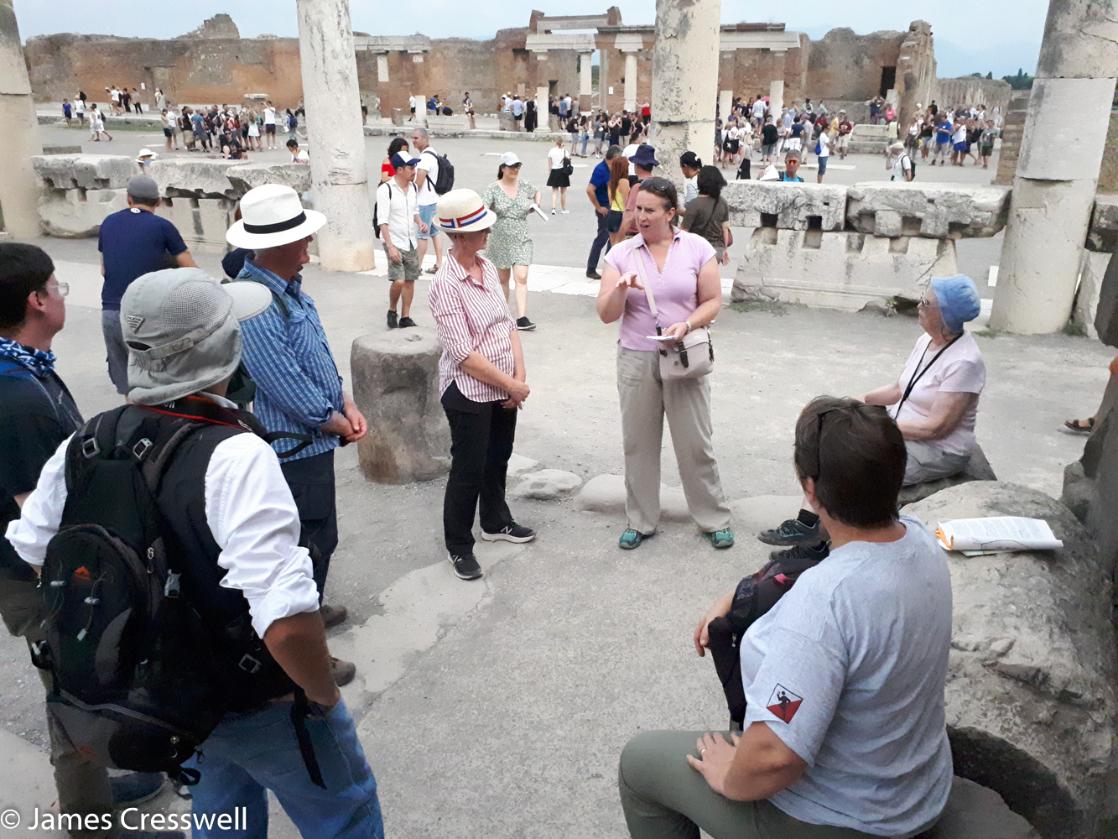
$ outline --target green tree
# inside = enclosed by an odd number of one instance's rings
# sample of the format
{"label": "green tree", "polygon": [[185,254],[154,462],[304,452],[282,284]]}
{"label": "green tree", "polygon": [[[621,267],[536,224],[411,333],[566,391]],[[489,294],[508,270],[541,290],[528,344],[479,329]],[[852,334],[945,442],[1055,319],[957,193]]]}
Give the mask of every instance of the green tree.
{"label": "green tree", "polygon": [[1007,82],[1015,90],[1026,90],[1031,89],[1034,80],[1033,76],[1024,73],[1023,69],[1019,68],[1017,74],[1012,76],[1004,76],[1003,80]]}

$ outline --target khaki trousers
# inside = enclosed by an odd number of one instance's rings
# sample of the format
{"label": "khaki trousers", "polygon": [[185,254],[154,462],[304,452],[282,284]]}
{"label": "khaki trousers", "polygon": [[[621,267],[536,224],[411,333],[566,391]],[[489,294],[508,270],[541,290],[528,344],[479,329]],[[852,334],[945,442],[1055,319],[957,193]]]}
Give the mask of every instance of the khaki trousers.
{"label": "khaki trousers", "polygon": [[858,839],[869,835],[851,829],[809,824],[787,815],[767,801],[747,802],[733,801],[714,792],[702,776],[687,763],[686,754],[698,756],[694,745],[705,732],[651,731],[635,736],[623,750],[619,768],[619,791],[627,825],[632,839],[699,839],[700,829],[715,839]]}
{"label": "khaki trousers", "polygon": [[655,533],[660,517],[660,498],[661,450],[665,415],[679,467],[682,486],[692,518],[701,530],[708,533],[729,527],[731,514],[723,495],[713,449],[709,381],[705,378],[661,381],[657,352],[628,350],[618,346],[617,368],[625,462],[626,510],[629,527],[645,534]]}

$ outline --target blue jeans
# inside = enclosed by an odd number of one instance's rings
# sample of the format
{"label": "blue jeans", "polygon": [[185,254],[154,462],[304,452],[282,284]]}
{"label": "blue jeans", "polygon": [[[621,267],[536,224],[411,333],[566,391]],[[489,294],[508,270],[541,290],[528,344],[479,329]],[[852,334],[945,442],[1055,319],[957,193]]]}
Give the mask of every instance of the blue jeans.
{"label": "blue jeans", "polygon": [[268,806],[266,790],[271,790],[302,835],[308,839],[383,839],[384,832],[375,779],[358,740],[354,723],[343,701],[326,713],[313,708],[305,721],[327,789],[313,785],[299,750],[291,715],[292,702],[273,702],[254,712],[226,715],[203,745],[201,759],[194,757],[186,765],[201,772],[201,780],[193,789],[192,811],[196,818],[205,814],[236,813],[235,807],[244,807],[244,830],[194,828],[193,839],[267,839]]}

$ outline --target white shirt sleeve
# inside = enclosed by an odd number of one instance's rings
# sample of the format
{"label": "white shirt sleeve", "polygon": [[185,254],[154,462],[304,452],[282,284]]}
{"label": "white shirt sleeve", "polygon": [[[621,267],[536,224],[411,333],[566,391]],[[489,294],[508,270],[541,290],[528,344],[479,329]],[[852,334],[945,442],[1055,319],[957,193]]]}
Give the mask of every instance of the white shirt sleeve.
{"label": "white shirt sleeve", "polygon": [[36,488],[27,498],[21,510],[21,516],[9,524],[5,536],[22,560],[35,567],[41,567],[44,561],[47,545],[58,530],[67,498],[65,479],[65,454],[71,438],[66,438],[42,468]]}
{"label": "white shirt sleeve", "polygon": [[308,550],[299,546],[300,526],[298,512],[274,451],[264,441],[252,434],[238,434],[220,443],[213,452],[205,475],[205,515],[214,540],[222,550],[217,563],[228,572],[221,582],[222,587],[240,590],[248,601],[253,627],[261,639],[273,621],[320,608]]}
{"label": "white shirt sleeve", "polygon": [[386,184],[382,184],[377,188],[375,202],[378,227],[390,224],[391,205],[391,201]]}

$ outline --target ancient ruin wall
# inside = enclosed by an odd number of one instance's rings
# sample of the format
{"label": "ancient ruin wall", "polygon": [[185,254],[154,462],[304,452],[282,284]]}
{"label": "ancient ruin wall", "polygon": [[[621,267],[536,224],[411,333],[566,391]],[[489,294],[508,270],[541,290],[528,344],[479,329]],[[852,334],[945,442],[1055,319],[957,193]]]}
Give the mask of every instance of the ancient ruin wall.
{"label": "ancient ruin wall", "polygon": [[901,45],[908,33],[892,31],[882,31],[860,36],[848,27],[830,30],[821,40],[811,42],[807,76],[807,94],[815,100],[854,100],[871,98],[880,92],[883,67],[897,68]]}
{"label": "ancient ruin wall", "polygon": [[936,92],[934,97],[939,105],[946,107],[957,105],[972,105],[985,104],[988,112],[992,112],[996,106],[1004,116],[1008,109],[1012,89],[1008,83],[999,79],[987,79],[969,76],[950,79],[938,79],[936,83]]}

